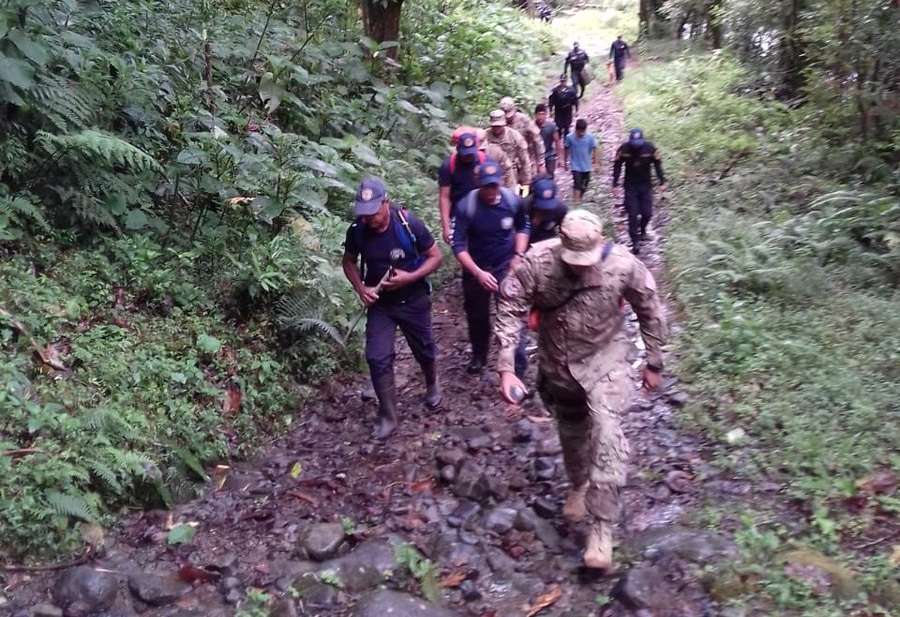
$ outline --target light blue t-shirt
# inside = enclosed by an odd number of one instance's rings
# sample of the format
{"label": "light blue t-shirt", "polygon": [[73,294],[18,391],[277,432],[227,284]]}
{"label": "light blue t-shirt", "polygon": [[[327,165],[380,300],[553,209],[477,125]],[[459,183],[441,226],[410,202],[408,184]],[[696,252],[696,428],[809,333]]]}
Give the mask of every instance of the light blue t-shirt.
{"label": "light blue t-shirt", "polygon": [[568,151],[569,149],[571,170],[581,172],[588,172],[592,171],[592,153],[597,148],[597,144],[596,140],[592,134],[586,132],[583,137],[578,137],[574,131],[566,136],[565,146]]}

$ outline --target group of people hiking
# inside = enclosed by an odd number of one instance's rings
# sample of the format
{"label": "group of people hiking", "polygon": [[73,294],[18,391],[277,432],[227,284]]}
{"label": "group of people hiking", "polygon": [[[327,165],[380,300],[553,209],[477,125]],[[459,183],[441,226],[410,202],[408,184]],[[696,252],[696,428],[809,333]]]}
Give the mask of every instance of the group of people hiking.
{"label": "group of people hiking", "polygon": [[[555,179],[558,162],[572,172],[574,202],[580,202],[598,165],[598,144],[582,117],[569,132],[580,101],[576,93],[578,61],[566,58],[573,71],[573,87],[563,78],[530,117],[507,96],[489,116],[486,128],[460,127],[451,137],[452,149],[438,171],[441,230],[462,271],[463,304],[471,351],[466,371],[474,377],[485,374],[492,340],[497,342],[496,365],[502,398],[512,405],[531,395],[525,381],[531,332],[537,333],[537,391],[546,408],[555,416],[571,488],[562,513],[574,523],[591,517],[583,563],[589,568],[612,569],[612,531],[618,515],[620,487],[624,486],[629,447],[618,418],[630,395],[625,360],[629,346],[624,330],[623,304],[627,301],[637,316],[648,354],[642,380],[649,390],[660,384],[666,327],[653,276],[636,256],[652,213],[651,166],[664,183],[659,154],[638,128],[616,151],[611,183],[615,194],[623,168],[632,251],[605,238],[600,218],[586,209],[568,210]],[[418,216],[391,201],[388,187],[378,178],[365,178],[358,187],[354,209],[356,220],[347,231],[342,268],[368,312],[365,353],[378,403],[375,438],[387,439],[398,426],[398,406],[393,369],[395,332],[399,326],[421,368],[425,381],[424,405],[439,408],[442,398],[433,333],[429,276],[441,266],[443,256],[431,232]]]}

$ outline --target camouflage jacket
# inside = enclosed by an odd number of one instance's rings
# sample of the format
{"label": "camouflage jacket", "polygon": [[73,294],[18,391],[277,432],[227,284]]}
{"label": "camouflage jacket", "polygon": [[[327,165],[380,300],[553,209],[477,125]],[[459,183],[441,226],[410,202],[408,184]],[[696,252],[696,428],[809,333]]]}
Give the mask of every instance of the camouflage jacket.
{"label": "camouflage jacket", "polygon": [[499,145],[515,165],[517,176],[518,184],[523,185],[528,185],[531,181],[531,172],[532,166],[528,151],[528,147],[524,137],[519,132],[512,128],[506,127],[502,136],[498,137],[494,136],[490,128],[487,131],[487,142]]}
{"label": "camouflage jacket", "polygon": [[508,188],[513,189],[517,182],[516,169],[513,161],[499,145],[492,143],[486,143],[484,146],[484,151],[487,158],[497,163],[503,171],[504,179],[504,185]]}
{"label": "camouflage jacket", "polygon": [[525,139],[528,146],[529,153],[532,162],[535,166],[544,163],[544,143],[539,130],[535,122],[524,113],[520,111],[516,111],[509,126],[517,130]]}
{"label": "camouflage jacket", "polygon": [[624,319],[621,300],[627,300],[638,317],[648,356],[648,363],[662,367],[662,348],[666,334],[666,326],[654,279],[645,266],[622,246],[615,245],[604,259],[583,276],[576,279],[569,272],[559,257],[562,247],[558,238],[535,244],[515,271],[502,282],[495,326],[495,331],[499,344],[497,371],[513,371],[515,351],[525,317],[532,306],[542,312],[538,334],[538,356],[540,372],[550,379],[559,379],[564,383],[574,378],[586,390],[590,390],[624,360],[628,350],[628,341],[623,329]]}

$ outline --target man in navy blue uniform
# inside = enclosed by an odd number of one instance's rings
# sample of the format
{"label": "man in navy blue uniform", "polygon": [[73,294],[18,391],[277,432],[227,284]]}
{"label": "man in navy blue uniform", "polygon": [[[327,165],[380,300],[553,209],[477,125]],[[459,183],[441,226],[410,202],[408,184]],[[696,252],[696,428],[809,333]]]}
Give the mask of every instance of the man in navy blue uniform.
{"label": "man in navy blue uniform", "polygon": [[626,62],[631,56],[629,47],[623,39],[620,34],[615,41],[611,45],[609,58],[614,62],[616,80],[620,81],[624,78],[624,74]]}
{"label": "man in navy blue uniform", "polygon": [[430,286],[426,277],[439,268],[443,257],[428,229],[418,218],[392,204],[382,181],[376,178],[365,178],[359,186],[355,204],[356,221],[348,229],[342,263],[344,273],[367,309],[365,353],[379,406],[375,438],[386,439],[396,428],[398,419],[393,367],[395,335],[398,325],[423,371],[426,384],[425,404],[433,409],[440,404],[441,396],[436,367],[436,349],[432,334]]}
{"label": "man in navy blue uniform", "polygon": [[[528,246],[529,226],[527,214],[516,194],[503,186],[502,171],[497,163],[489,160],[478,166],[478,189],[471,192],[457,204],[455,229],[453,239],[453,251],[463,270],[463,295],[472,353],[468,373],[481,374],[487,362],[491,335],[490,316],[491,301],[495,299],[500,283],[521,258]],[[517,357],[517,367],[524,372],[525,357]]]}
{"label": "man in navy blue uniform", "polygon": [[476,168],[480,160],[478,139],[474,132],[459,134],[455,153],[445,159],[438,171],[439,197],[439,207],[444,241],[450,243],[452,232],[453,209],[459,200],[477,187],[475,175]]}
{"label": "man in navy blue uniform", "polygon": [[541,176],[532,183],[531,190],[524,204],[530,220],[530,245],[557,237],[560,224],[568,211],[567,207],[558,197],[558,190],[553,178],[546,176]]}
{"label": "man in navy blue uniform", "polygon": [[614,192],[618,184],[622,168],[625,167],[624,186],[624,204],[628,217],[629,234],[632,244],[632,253],[639,254],[639,241],[646,239],[646,229],[653,215],[651,165],[655,170],[661,191],[665,190],[665,181],[660,156],[655,146],[650,142],[645,140],[641,129],[635,128],[629,132],[629,140],[619,147],[615,156],[612,185]]}

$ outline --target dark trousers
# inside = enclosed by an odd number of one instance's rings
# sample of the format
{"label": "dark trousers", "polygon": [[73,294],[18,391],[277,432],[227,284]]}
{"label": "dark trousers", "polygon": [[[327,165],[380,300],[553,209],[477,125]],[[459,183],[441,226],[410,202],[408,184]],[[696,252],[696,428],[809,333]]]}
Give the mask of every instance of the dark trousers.
{"label": "dark trousers", "polygon": [[[463,293],[463,304],[468,326],[470,342],[473,356],[486,364],[490,346],[491,333],[491,322],[490,315],[492,303],[496,302],[496,295],[483,288],[476,278],[467,272],[464,272],[462,281]],[[527,358],[525,346],[520,339],[515,356],[515,366],[517,374],[524,374],[527,367]],[[496,272],[492,272],[500,283],[503,277]]]}
{"label": "dark trousers", "polygon": [[557,165],[557,156],[555,155],[545,159],[545,166],[546,174],[552,178],[555,176],[555,172]]}
{"label": "dark trousers", "polygon": [[575,90],[577,94],[579,99],[583,97],[584,92],[586,85],[583,79],[582,73],[582,69],[576,70],[573,67],[571,71],[571,76],[572,86]]}
{"label": "dark trousers", "polygon": [[647,185],[626,186],[624,190],[624,204],[628,217],[629,235],[633,244],[637,243],[645,231],[648,224],[652,217],[653,212],[652,201],[652,187]]}
{"label": "dark trousers", "polygon": [[376,304],[369,308],[367,314],[365,354],[373,383],[382,376],[393,371],[395,337],[397,326],[402,331],[416,360],[422,365],[434,362],[436,357],[436,347],[433,339],[431,317],[431,299],[428,294],[422,295],[402,303],[386,304]]}
{"label": "dark trousers", "polygon": [[625,66],[626,62],[624,58],[620,59],[615,59],[614,64],[616,79],[618,81],[624,80]]}
{"label": "dark trousers", "polygon": [[566,136],[570,133],[572,122],[572,117],[561,117],[557,116],[554,120],[557,125],[559,134],[562,140],[565,141]]}

